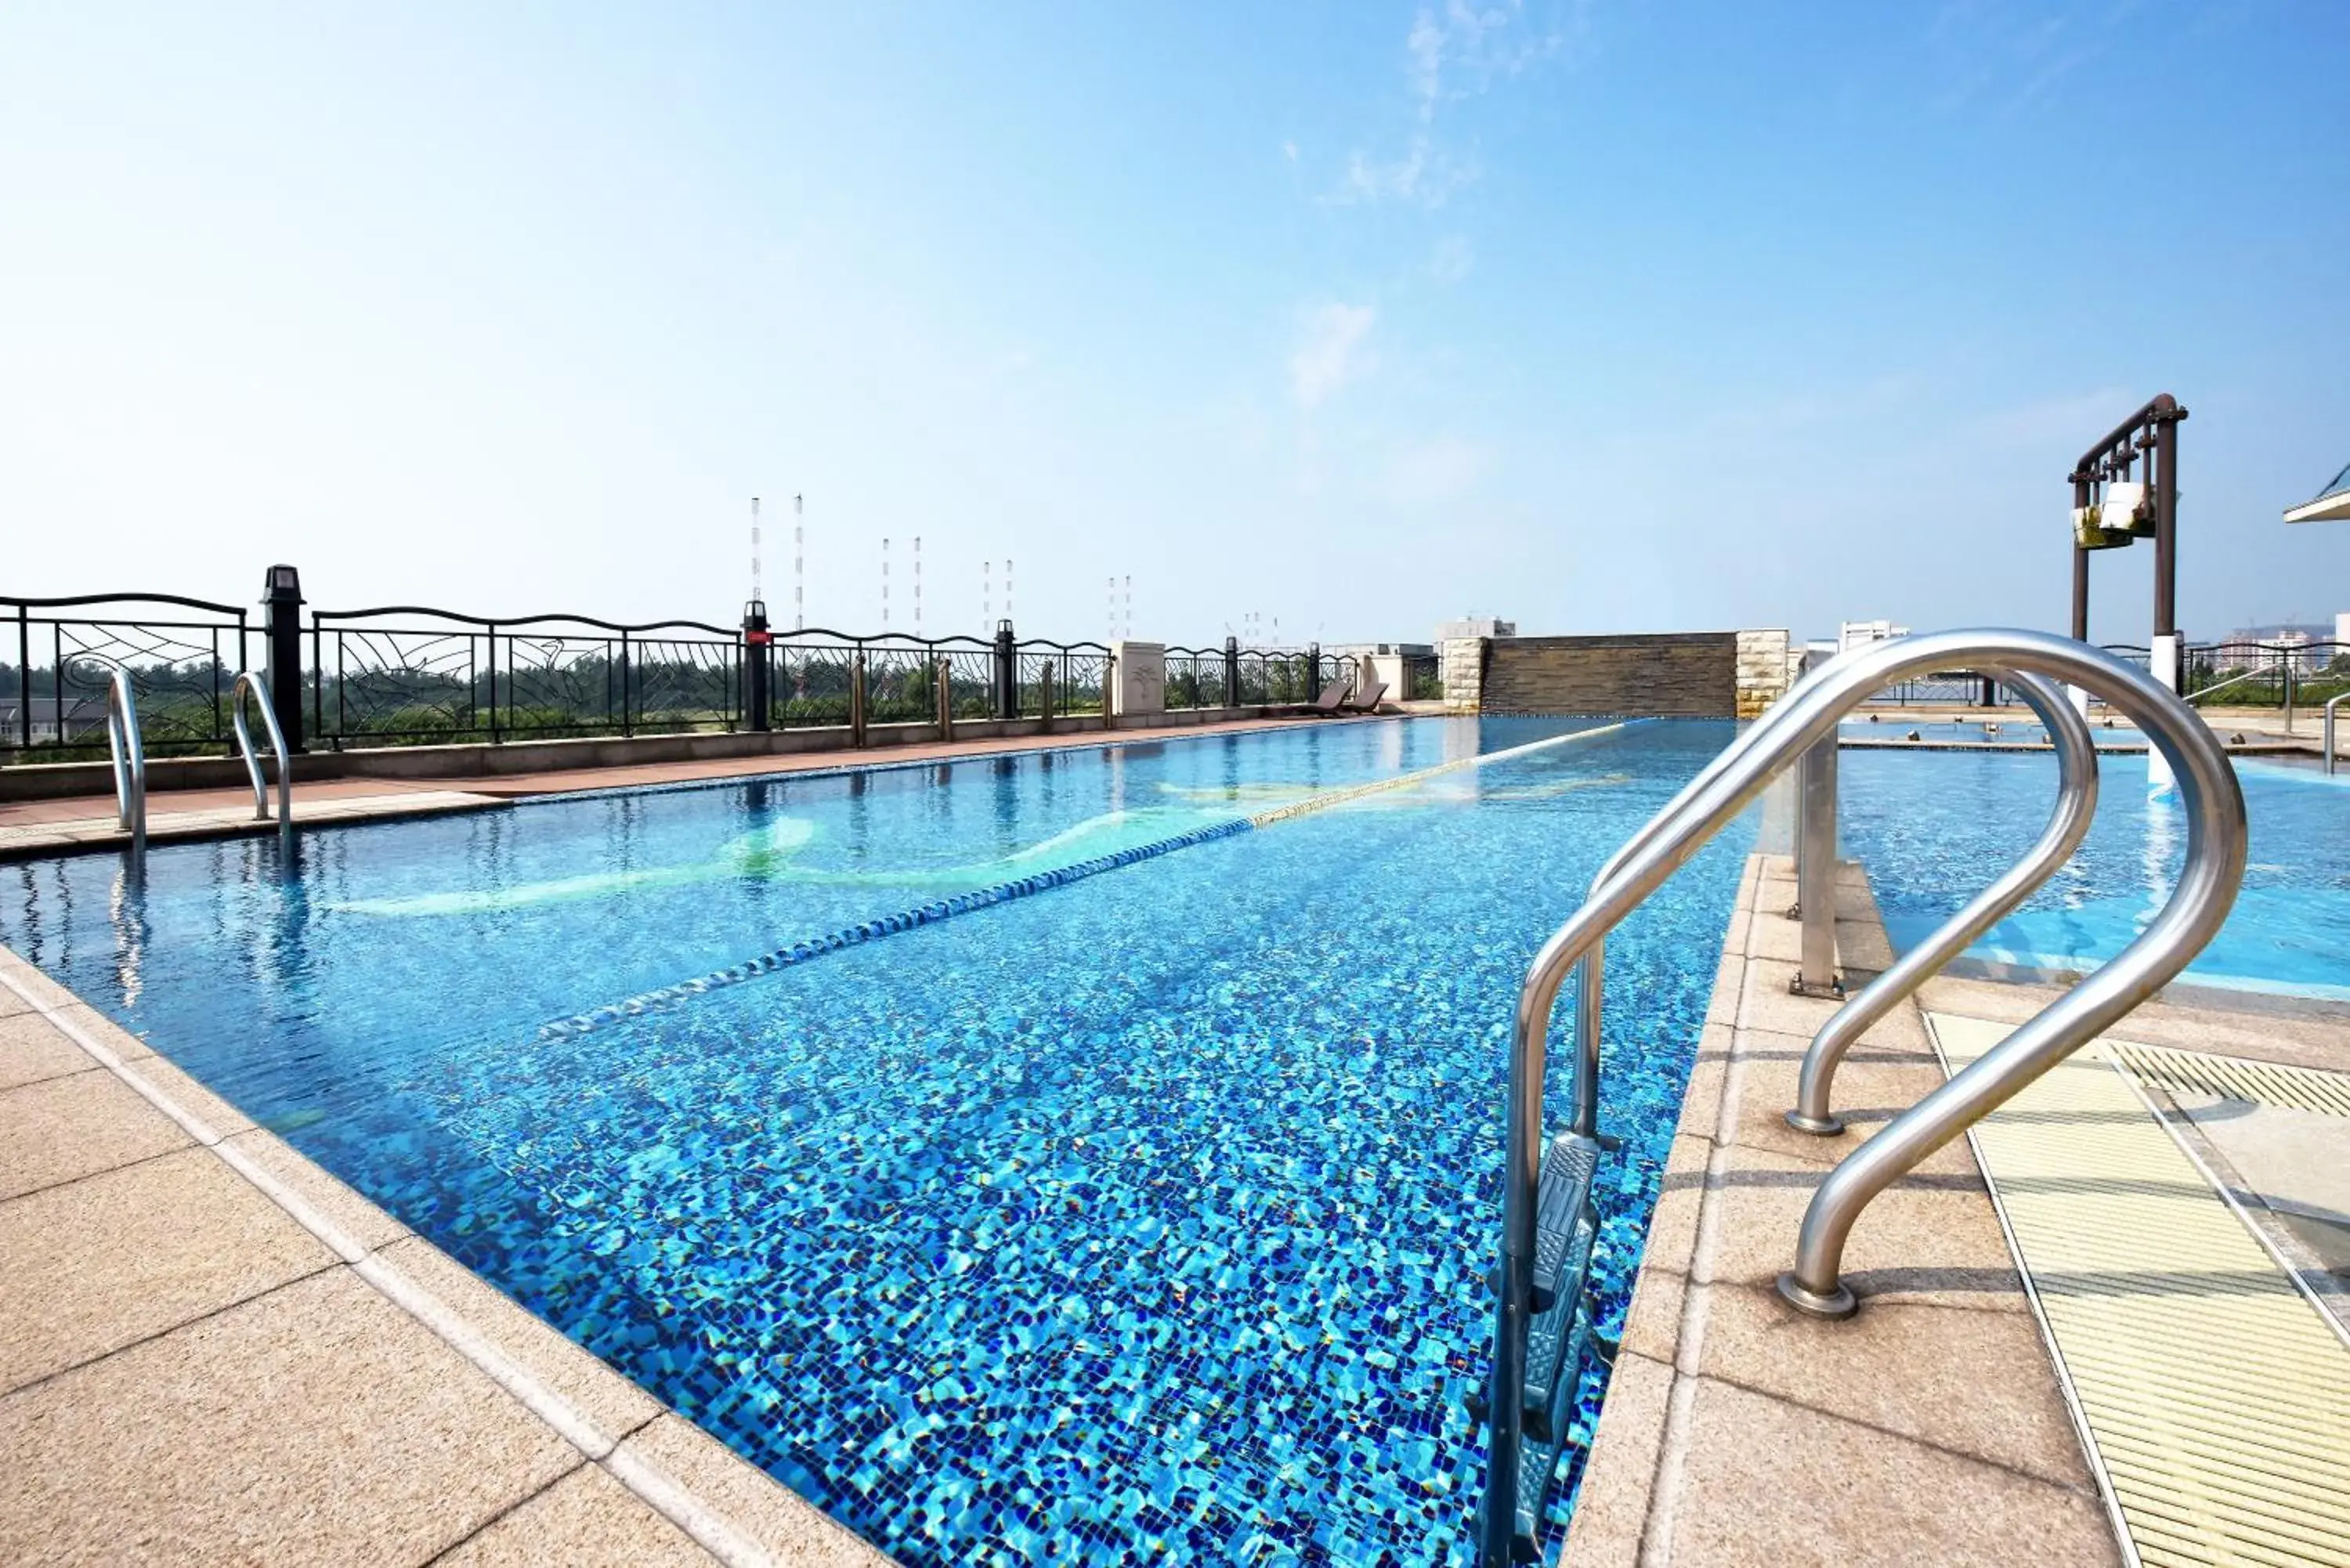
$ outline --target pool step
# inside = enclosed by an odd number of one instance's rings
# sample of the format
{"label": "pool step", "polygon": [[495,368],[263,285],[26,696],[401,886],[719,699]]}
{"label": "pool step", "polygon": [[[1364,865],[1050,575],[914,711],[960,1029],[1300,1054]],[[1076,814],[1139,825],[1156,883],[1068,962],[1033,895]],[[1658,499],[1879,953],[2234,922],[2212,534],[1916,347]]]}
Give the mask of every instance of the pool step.
{"label": "pool step", "polygon": [[1538,1192],[1535,1248],[1521,1417],[1523,1435],[1512,1553],[1518,1561],[1537,1562],[1541,1514],[1572,1427],[1583,1355],[1595,1343],[1594,1318],[1586,1287],[1598,1228],[1591,1188],[1603,1145],[1591,1137],[1569,1132],[1555,1137],[1545,1150]]}

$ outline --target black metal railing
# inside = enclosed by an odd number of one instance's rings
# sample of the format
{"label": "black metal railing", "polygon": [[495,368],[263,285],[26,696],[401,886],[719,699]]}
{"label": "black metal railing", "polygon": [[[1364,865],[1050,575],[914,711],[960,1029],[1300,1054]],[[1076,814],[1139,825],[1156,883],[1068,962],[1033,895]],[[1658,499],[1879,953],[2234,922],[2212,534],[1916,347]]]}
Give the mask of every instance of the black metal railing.
{"label": "black metal railing", "polygon": [[1432,656],[1407,656],[1403,660],[1404,691],[1400,694],[1404,701],[1440,701],[1443,695],[1440,659]]}
{"label": "black metal railing", "polygon": [[[952,721],[1099,716],[1109,698],[1110,649],[1097,641],[1017,640],[1007,620],[992,638],[861,637],[821,628],[774,632],[754,603],[741,628],[687,619],[627,624],[571,613],[488,618],[431,607],[400,605],[303,614],[297,572],[271,566],[262,617],[239,607],[169,595],[109,595],[48,599],[0,597],[0,613],[15,622],[12,648],[0,648],[0,761],[83,760],[105,756],[106,691],[115,670],[130,673],[150,751],[164,755],[231,751],[230,689],[238,671],[268,664],[270,704],[296,750],[851,725],[860,691],[864,724],[935,723],[943,709]],[[1356,681],[1355,660],[1305,651],[1237,649],[1227,645],[1169,649],[1165,704],[1175,711],[1306,702],[1331,680]]]}
{"label": "black metal railing", "polygon": [[1226,678],[1227,674],[1226,650],[1221,648],[1195,648],[1170,647],[1165,651],[1164,706],[1171,711],[1227,707]]}
{"label": "black metal railing", "polygon": [[743,713],[743,644],[739,631],[691,620],[625,625],[577,615],[543,615],[493,620],[421,606],[316,613],[308,628],[311,742],[333,747],[682,732],[738,728]]}
{"label": "black metal railing", "polygon": [[86,760],[107,755],[107,687],[118,669],[129,674],[139,710],[145,750],[150,756],[225,753],[233,742],[227,698],[236,674],[250,666],[257,638],[244,607],[165,594],[119,594],[47,598],[0,597],[0,611],[9,622],[0,651],[0,757],[12,762]]}
{"label": "black metal railing", "polygon": [[1045,682],[1050,681],[1050,712],[1054,717],[1097,715],[1105,711],[1109,648],[1095,641],[1064,644],[1037,640],[1024,640],[1017,644],[1016,717],[1037,717],[1045,711]]}
{"label": "black metal railing", "polygon": [[2229,641],[2208,645],[2189,645],[2184,651],[2183,694],[2205,707],[2276,707],[2320,704],[2350,689],[2350,644],[2330,641],[2265,643],[2248,641]]}

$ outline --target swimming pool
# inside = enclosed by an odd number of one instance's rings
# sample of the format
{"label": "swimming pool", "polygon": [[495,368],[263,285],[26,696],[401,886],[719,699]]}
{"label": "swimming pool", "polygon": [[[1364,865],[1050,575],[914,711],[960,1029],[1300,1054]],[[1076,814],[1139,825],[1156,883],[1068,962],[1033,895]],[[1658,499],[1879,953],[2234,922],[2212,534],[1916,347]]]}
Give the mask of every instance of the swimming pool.
{"label": "swimming pool", "polygon": [[[2046,728],[2033,719],[2004,718],[1985,722],[1893,719],[1865,716],[1840,721],[1843,739],[1898,742],[1916,732],[1920,742],[1960,743],[2047,744]],[[2142,731],[2099,714],[2093,714],[2089,722],[2094,743],[2102,750],[2110,747],[2142,748],[2147,743]]]}
{"label": "swimming pool", "polygon": [[[2048,754],[1942,752],[1929,754],[1846,749],[1839,756],[1844,850],[1866,866],[1891,939],[1902,950],[1922,939],[2028,847],[2044,826],[2054,797],[2055,763]],[[2327,776],[2314,768],[2239,758],[2234,765],[2246,799],[2250,860],[2233,911],[2219,935],[2180,977],[2182,982],[2350,1002],[2350,775]],[[2045,970],[2084,970],[2116,956],[2167,900],[2184,858],[2185,826],[2174,796],[2150,796],[2144,755],[2101,756],[2097,821],[2079,853],[2025,905],[1970,950],[1970,957]]]}
{"label": "swimming pool", "polygon": [[[1239,817],[1589,726],[1557,721],[1371,722],[858,774],[585,797],[476,815],[313,833],[289,883],[266,839],[155,848],[142,893],[108,856],[0,867],[0,939],[562,1330],[904,1562],[1466,1562],[1482,1479],[1479,1441],[1459,1403],[1486,1364],[1507,1022],[1526,962],[1617,844],[1731,737],[1726,722],[1642,722],[1243,832]],[[1618,1329],[1706,1005],[1745,839],[1725,834],[1610,943],[1602,1124],[1626,1144],[1601,1169],[1596,1285],[1603,1330]],[[1581,1393],[1586,1429],[1603,1388],[1595,1366]]]}

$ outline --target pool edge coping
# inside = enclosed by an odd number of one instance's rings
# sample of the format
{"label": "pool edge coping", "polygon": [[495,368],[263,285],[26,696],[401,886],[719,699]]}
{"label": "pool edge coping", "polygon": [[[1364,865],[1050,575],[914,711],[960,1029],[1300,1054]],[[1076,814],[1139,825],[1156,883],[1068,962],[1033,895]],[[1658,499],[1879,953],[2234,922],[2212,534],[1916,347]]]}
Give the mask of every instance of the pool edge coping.
{"label": "pool edge coping", "polygon": [[[1704,1356],[1709,1295],[1746,1287],[1716,1271],[1724,1222],[1719,1192],[1733,1161],[1766,1169],[1773,1152],[1740,1139],[1740,1075],[1754,1070],[1739,1044],[1749,1030],[1783,1033],[1758,1018],[1755,965],[1770,961],[1765,886],[1777,884],[1792,898],[1792,864],[1786,856],[1750,853],[1728,920],[1667,1174],[1696,1179],[1695,1214],[1666,1218],[1660,1198],[1635,1275],[1621,1348],[1594,1431],[1558,1560],[1583,1568],[1664,1564],[1673,1559],[1678,1517],[1699,1487],[1687,1474],[1700,1384],[1710,1384],[1794,1421],[1836,1423],[1846,1447],[1930,1449],[1958,1464],[1960,1484],[2018,1484],[2094,1510],[2109,1562],[2119,1568],[2136,1560],[2119,1530],[2111,1489],[2035,1314],[2029,1314],[2038,1359],[1999,1364],[1997,1375],[2045,1382],[2060,1406],[2080,1473],[2072,1482],[2012,1467],[1925,1435],[1867,1423],[1827,1402],[1776,1392],[1769,1376],[1734,1376]],[[1971,1556],[1945,1557],[1921,1543],[1868,1540],[1836,1497],[1818,1494],[1818,1485],[1858,1485],[1857,1464],[1824,1481],[1791,1460],[1776,1495],[1740,1497],[1753,1526],[1796,1515],[1814,1547],[1862,1561],[1892,1553],[1918,1563],[1979,1561]],[[1890,948],[1863,868],[1847,861],[1839,867],[1838,938],[1841,961],[1862,973],[1861,958],[1890,962]],[[1871,1033],[1873,1040],[1896,1019],[1930,1044],[1918,999],[1910,996]],[[1970,1142],[1958,1143],[1982,1189],[1975,1193],[2005,1249],[2006,1236]],[[1719,1043],[1720,1064],[1707,1061],[1707,1044]]]}
{"label": "pool edge coping", "polygon": [[[273,1133],[245,1119],[224,1131],[191,1099],[216,1096],[5,944],[0,944],[0,983],[104,1070],[259,1193],[382,1297],[480,1372],[591,1464],[730,1568],[839,1560],[843,1552],[885,1565],[895,1561],[814,1503],[727,1448],[698,1422],[659,1399]],[[519,1356],[500,1346],[495,1328],[454,1307],[384,1252],[412,1242],[572,1348],[581,1372],[627,1400],[650,1402],[659,1415],[613,1434]],[[775,1553],[708,1497],[633,1449],[633,1440],[661,1417],[671,1417],[702,1435],[731,1464],[730,1481],[769,1496],[799,1528],[818,1531],[834,1550],[818,1556]],[[386,1230],[386,1239],[368,1246],[350,1232],[354,1227],[328,1214],[319,1194],[358,1213],[368,1231]],[[287,1173],[274,1173],[236,1143],[263,1138]],[[137,1069],[158,1061],[196,1094],[187,1095]]]}

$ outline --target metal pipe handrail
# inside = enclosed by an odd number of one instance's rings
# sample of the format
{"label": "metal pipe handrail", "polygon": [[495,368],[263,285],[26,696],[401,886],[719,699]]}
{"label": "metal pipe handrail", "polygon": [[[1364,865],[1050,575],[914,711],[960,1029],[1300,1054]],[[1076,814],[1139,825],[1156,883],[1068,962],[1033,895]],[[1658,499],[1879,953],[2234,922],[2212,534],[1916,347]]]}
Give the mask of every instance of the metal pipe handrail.
{"label": "metal pipe handrail", "polygon": [[2098,773],[2094,739],[2084,718],[2059,690],[2036,676],[2006,673],[2001,677],[2019,691],[2047,729],[2060,763],[2058,799],[2048,826],[2028,854],[1923,941],[1913,947],[1839,1009],[1820,1030],[1804,1057],[1796,1105],[1784,1118],[1795,1129],[1823,1136],[1840,1134],[1846,1126],[1832,1109],[1833,1077],[1857,1040],[1889,1011],[2037,890],[2077,849],[2092,826],[2098,794]]}
{"label": "metal pipe handrail", "polygon": [[1732,748],[1733,758],[1703,773],[1638,836],[1643,842],[1544,945],[1529,967],[1513,1017],[1506,1117],[1503,1224],[1490,1403],[1492,1427],[1482,1557],[1488,1568],[1510,1563],[1523,1432],[1521,1401],[1532,1301],[1548,1019],[1565,975],[1597,942],[1756,797],[1804,749],[1833,734],[1841,717],[1879,687],[1922,670],[1984,660],[2097,691],[2135,720],[2172,763],[2189,824],[2186,869],[2168,904],[2121,955],[1901,1116],[1833,1171],[1814,1196],[1799,1241],[1797,1268],[1782,1288],[1808,1311],[1850,1311],[1836,1272],[1852,1222],[1877,1193],[2168,981],[2214,935],[2232,903],[2246,857],[2242,794],[2216,739],[2178,696],[2143,673],[2083,643],[2035,631],[1997,629],[1917,635],[1851,651],[1799,684]]}
{"label": "metal pipe handrail", "polygon": [[2324,753],[2323,770],[2328,776],[2336,773],[2336,710],[2340,704],[2350,698],[2350,692],[2344,692],[2330,699],[2324,704],[2321,727],[2321,746]]}
{"label": "metal pipe handrail", "polygon": [[2242,671],[2228,679],[2199,689],[2182,699],[2189,703],[2198,702],[2218,691],[2238,683],[2250,680],[2265,677],[2272,672],[2265,670],[2252,670]]}
{"label": "metal pipe handrail", "polygon": [[110,761],[117,798],[119,827],[130,833],[133,861],[142,860],[146,843],[147,816],[146,784],[143,753],[136,711],[135,695],[127,671],[119,668],[113,670],[109,683],[107,722]]}
{"label": "metal pipe handrail", "polygon": [[247,721],[245,697],[250,692],[263,718],[265,729],[271,744],[277,771],[278,798],[277,818],[282,840],[290,843],[293,833],[290,788],[291,775],[289,754],[281,728],[260,677],[252,670],[241,671],[232,684],[230,695],[232,721],[235,740],[246,768],[255,795],[255,821],[267,821],[270,816],[263,772]]}

